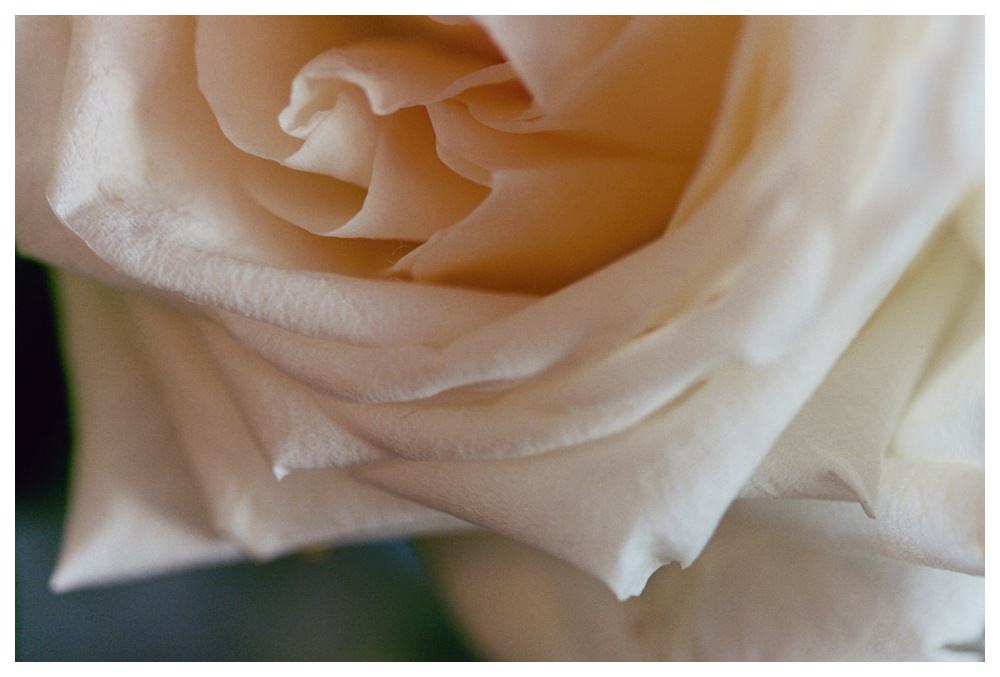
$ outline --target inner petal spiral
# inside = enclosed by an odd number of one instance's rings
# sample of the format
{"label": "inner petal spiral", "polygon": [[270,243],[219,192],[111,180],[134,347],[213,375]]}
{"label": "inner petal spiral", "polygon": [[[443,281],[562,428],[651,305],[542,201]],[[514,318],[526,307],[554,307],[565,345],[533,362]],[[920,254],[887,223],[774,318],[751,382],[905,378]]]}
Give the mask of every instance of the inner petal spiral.
{"label": "inner petal spiral", "polygon": [[262,156],[295,170],[280,175],[254,164],[243,181],[248,194],[273,213],[316,234],[346,238],[390,239],[408,243],[405,256],[383,272],[424,281],[544,294],[575,281],[661,235],[668,226],[708,134],[740,22],[734,19],[585,17],[575,22],[548,20],[393,19],[367,24],[305,62],[288,86],[286,105],[274,116],[289,145],[269,144]]}

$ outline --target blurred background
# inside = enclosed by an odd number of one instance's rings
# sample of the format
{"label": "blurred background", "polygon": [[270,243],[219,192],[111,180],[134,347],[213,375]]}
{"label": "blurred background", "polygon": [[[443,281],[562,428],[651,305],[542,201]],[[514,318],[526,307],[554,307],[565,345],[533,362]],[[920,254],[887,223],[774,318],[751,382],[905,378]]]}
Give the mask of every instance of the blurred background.
{"label": "blurred background", "polygon": [[339,548],[283,558],[267,564],[242,563],[110,587],[52,595],[46,585],[56,560],[66,503],[72,435],[72,405],[67,400],[46,268],[18,256],[16,263],[16,462],[15,658],[19,660],[474,660],[451,623],[411,545],[405,541]]}

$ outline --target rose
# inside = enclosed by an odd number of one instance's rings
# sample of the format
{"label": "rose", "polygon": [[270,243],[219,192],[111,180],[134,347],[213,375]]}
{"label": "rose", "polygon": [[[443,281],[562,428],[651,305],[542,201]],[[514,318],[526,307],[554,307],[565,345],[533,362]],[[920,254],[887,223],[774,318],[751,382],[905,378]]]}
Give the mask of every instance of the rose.
{"label": "rose", "polygon": [[[982,284],[975,225],[935,228],[982,179],[981,28],[973,19],[499,19],[486,22],[285,18],[23,20],[18,31],[18,240],[21,250],[98,280],[64,277],[64,304],[81,424],[73,513],[54,586],[63,589],[235,556],[269,557],[307,545],[478,525],[540,548],[605,581],[620,598],[636,594],[661,564],[694,562],[735,497],[765,496],[799,516],[797,498],[838,500],[820,511],[842,543],[932,567],[977,573],[982,565],[981,427],[962,425],[982,400],[935,395],[915,413],[904,407],[956,322],[951,312]],[[976,368],[974,330],[939,373],[948,385]],[[839,509],[859,502],[875,519],[846,519]],[[935,400],[957,408],[937,422]],[[40,202],[44,186],[55,219]]]}
{"label": "rose", "polygon": [[[977,317],[957,322],[951,311],[981,285],[981,260],[962,249],[982,228],[971,218],[934,236],[936,223],[981,177],[977,26],[946,20],[747,20],[730,66],[726,24],[651,19],[486,25],[511,66],[473,29],[415,25],[423,40],[386,72],[407,77],[357,96],[367,42],[357,35],[399,28],[351,26],[318,32],[345,47],[331,53],[299,32],[310,19],[261,20],[132,19],[22,22],[18,35],[18,239],[22,249],[122,290],[66,276],[63,294],[81,425],[73,515],[55,587],[94,583],[247,553],[264,558],[308,544],[479,524],[548,551],[605,580],[620,597],[637,592],[662,562],[693,562],[736,496],[768,496],[763,524],[806,542],[974,573],[981,567],[981,400],[964,384],[977,372]],[[360,214],[327,240],[304,234],[342,222],[369,181]],[[510,79],[458,92],[454,81],[498,74]],[[726,71],[729,76],[710,144],[701,146]],[[275,162],[339,175],[340,183],[282,168]],[[824,498],[842,502],[804,508],[790,498]],[[672,49],[695,51],[678,72]],[[416,280],[384,280],[386,264]],[[59,224],[39,202],[45,185]],[[700,62],[706,73],[671,85]],[[274,481],[258,450],[285,479]],[[445,288],[421,280],[475,285]]]}

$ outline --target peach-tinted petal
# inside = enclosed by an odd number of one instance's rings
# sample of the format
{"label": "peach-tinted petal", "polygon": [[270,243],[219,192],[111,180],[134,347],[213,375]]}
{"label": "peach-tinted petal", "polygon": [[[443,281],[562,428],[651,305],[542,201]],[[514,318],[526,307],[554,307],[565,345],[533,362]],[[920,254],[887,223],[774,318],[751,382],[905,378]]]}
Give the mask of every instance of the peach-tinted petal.
{"label": "peach-tinted petal", "polygon": [[621,16],[490,16],[480,18],[479,22],[485,27],[539,103],[544,107],[582,72],[590,62],[618,36],[631,19]]}
{"label": "peach-tinted petal", "polygon": [[335,232],[327,233],[341,237],[361,237],[421,241],[459,220],[476,207],[487,194],[483,188],[454,173],[438,159],[434,151],[434,135],[426,113],[418,108],[398,112],[384,121],[384,129],[377,146],[372,179],[364,205],[355,217]]}
{"label": "peach-tinted petal", "polygon": [[741,27],[739,17],[645,17],[618,17],[548,17],[505,17],[484,19],[487,29],[510,57],[533,94],[543,115],[496,126],[513,131],[569,130],[589,132],[643,151],[660,153],[673,160],[685,160],[694,165],[714,123],[722,89]]}
{"label": "peach-tinted petal", "polygon": [[415,279],[537,293],[549,292],[582,277],[662,234],[683,185],[683,174],[672,164],[639,159],[599,157],[569,160],[557,165],[492,173],[490,195],[466,217],[402,259],[394,269],[411,274]]}
{"label": "peach-tinted petal", "polygon": [[352,86],[343,86],[330,107],[313,115],[307,129],[300,132],[304,142],[298,150],[284,159],[282,163],[294,169],[328,175],[364,188],[370,184],[376,150],[382,128],[382,122],[371,110],[363,92]]}
{"label": "peach-tinted petal", "polygon": [[253,16],[206,16],[198,19],[195,49],[197,58],[198,84],[228,139],[241,150],[266,158],[279,160],[295,152],[301,143],[281,130],[277,116],[287,105],[291,82],[299,69],[318,53],[372,31],[374,27],[367,18],[298,16],[269,17]]}
{"label": "peach-tinted petal", "polygon": [[[484,189],[456,174],[439,161],[434,151],[434,135],[424,112],[414,109],[399,112],[381,121],[373,168],[367,192],[349,184],[317,174],[291,171],[259,161],[248,160],[243,163],[243,185],[254,199],[275,214],[315,234],[340,238],[359,238],[421,242],[437,231],[454,223],[476,207],[487,194]],[[382,256],[382,269],[391,266],[399,256]]]}

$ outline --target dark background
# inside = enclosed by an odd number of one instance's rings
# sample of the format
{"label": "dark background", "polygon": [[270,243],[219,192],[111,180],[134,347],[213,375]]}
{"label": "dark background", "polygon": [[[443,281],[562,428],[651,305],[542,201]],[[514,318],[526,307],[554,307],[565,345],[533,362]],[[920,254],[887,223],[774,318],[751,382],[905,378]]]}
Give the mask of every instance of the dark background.
{"label": "dark background", "polygon": [[334,548],[322,553],[286,557],[267,564],[242,563],[110,587],[53,595],[46,584],[55,562],[64,515],[72,430],[72,406],[67,400],[46,268],[18,257],[16,261],[16,467],[15,658],[19,660],[462,660],[474,658],[458,636],[409,542]]}

